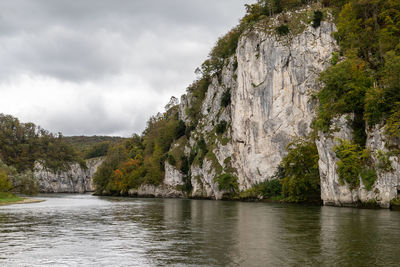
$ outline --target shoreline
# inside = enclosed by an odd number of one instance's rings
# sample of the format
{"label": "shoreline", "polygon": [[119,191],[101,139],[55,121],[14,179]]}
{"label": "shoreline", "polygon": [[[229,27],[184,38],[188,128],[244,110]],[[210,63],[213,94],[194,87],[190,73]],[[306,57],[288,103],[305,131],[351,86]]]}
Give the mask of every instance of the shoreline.
{"label": "shoreline", "polygon": [[1,203],[0,201],[0,206],[5,206],[17,204],[28,204],[44,202],[45,200],[30,198],[20,198],[22,199],[11,202],[7,202]]}

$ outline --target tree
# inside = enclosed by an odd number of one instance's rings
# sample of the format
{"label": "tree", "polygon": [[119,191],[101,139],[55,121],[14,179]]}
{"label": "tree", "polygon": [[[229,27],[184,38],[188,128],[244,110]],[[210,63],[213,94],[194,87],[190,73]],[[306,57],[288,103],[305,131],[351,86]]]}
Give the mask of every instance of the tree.
{"label": "tree", "polygon": [[291,202],[320,201],[320,179],[318,163],[319,158],[317,149],[315,143],[308,140],[298,139],[287,145],[288,154],[283,159],[281,165],[284,170],[284,177],[282,180],[282,193],[286,200]]}

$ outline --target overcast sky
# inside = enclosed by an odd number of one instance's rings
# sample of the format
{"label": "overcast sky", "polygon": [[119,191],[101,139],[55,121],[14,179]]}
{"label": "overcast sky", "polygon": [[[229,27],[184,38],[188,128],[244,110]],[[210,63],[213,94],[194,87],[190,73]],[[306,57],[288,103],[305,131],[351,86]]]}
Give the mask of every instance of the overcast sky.
{"label": "overcast sky", "polygon": [[67,0],[0,0],[0,113],[14,115],[24,122],[33,122],[53,132],[61,132],[65,135],[116,135],[129,136],[143,131],[147,119],[163,109],[172,95],[178,97],[185,92],[186,88],[195,78],[194,70],[205,60],[208,53],[219,37],[236,25],[245,12],[244,4],[255,1],[244,0]]}

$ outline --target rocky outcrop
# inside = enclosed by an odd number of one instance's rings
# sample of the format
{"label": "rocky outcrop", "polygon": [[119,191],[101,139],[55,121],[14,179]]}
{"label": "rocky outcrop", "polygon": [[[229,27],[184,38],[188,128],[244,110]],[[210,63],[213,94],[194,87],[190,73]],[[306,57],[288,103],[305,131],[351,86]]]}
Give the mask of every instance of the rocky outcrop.
{"label": "rocky outcrop", "polygon": [[391,166],[391,170],[382,170],[376,167],[380,164],[378,157],[379,153],[388,153],[387,144],[384,132],[384,127],[378,125],[372,129],[367,130],[367,136],[366,147],[370,152],[377,174],[377,178],[372,188],[369,191],[365,186],[361,178],[359,178],[360,186],[355,189],[350,189],[350,187],[346,182],[340,183],[337,171],[337,163],[338,159],[334,151],[334,146],[338,145],[339,139],[352,141],[352,130],[347,124],[346,115],[342,117],[333,121],[332,125],[332,129],[338,129],[337,131],[333,130],[331,134],[319,133],[319,140],[317,140],[317,146],[319,154],[319,166],[321,178],[321,198],[325,205],[344,206],[355,206],[372,204],[376,204],[383,208],[389,208],[391,199],[398,197],[398,191],[400,188],[400,167],[399,158],[393,155],[388,157]]}
{"label": "rocky outcrop", "polygon": [[[304,30],[300,33],[283,37],[262,29],[254,29],[244,34],[240,39],[236,53],[226,64],[220,76],[214,78],[209,86],[201,107],[201,117],[184,148],[185,154],[188,158],[192,150],[197,150],[196,144],[202,137],[207,144],[208,152],[204,157],[192,163],[189,173],[192,186],[192,197],[221,199],[224,193],[219,190],[214,178],[223,173],[230,172],[238,177],[239,187],[242,191],[257,183],[270,178],[286,153],[286,146],[296,137],[305,137],[310,132],[310,124],[314,116],[313,108],[315,104],[311,99],[310,94],[318,89],[318,75],[329,66],[331,54],[337,47],[332,35],[335,30],[334,23],[324,20],[320,27],[316,29],[304,23]],[[193,103],[194,97],[189,93],[181,97],[179,109],[180,118],[190,125],[190,119],[186,113]],[[220,103],[225,92],[231,93],[231,104],[225,107]],[[222,134],[216,133],[216,126],[223,121],[227,122],[227,130]],[[170,180],[170,166],[166,165],[166,180]],[[183,179],[183,174],[175,174],[176,179]]]}
{"label": "rocky outcrop", "polygon": [[183,197],[183,195],[181,191],[176,189],[175,187],[164,184],[157,186],[143,184],[145,185],[141,185],[138,189],[131,189],[128,191],[128,195],[132,197],[148,197],[167,198],[176,198]]}
{"label": "rocky outcrop", "polygon": [[35,163],[34,173],[34,177],[38,180],[39,184],[39,191],[43,193],[79,193],[92,192],[94,191],[94,187],[92,179],[94,174],[104,159],[102,158],[94,158],[86,161],[86,167],[82,167],[81,165],[77,163],[71,164],[69,169],[64,171],[59,171],[55,172],[46,168],[39,162]]}
{"label": "rocky outcrop", "polygon": [[332,33],[335,29],[334,24],[324,21],[318,29],[308,26],[302,33],[287,40],[282,41],[281,37],[261,32],[252,32],[240,40],[237,53],[238,67],[237,75],[238,79],[238,86],[232,91],[232,142],[235,155],[235,164],[242,187],[248,187],[256,182],[262,181],[273,175],[277,167],[286,153],[286,147],[296,136],[303,137],[307,136],[310,130],[310,124],[314,116],[313,108],[316,103],[311,100],[310,93],[318,89],[318,78],[320,73],[329,66],[330,57],[336,46]]}
{"label": "rocky outcrop", "polygon": [[[241,35],[235,55],[225,61],[222,72],[213,78],[202,101],[200,118],[197,122],[192,121],[187,111],[196,104],[198,96],[189,90],[187,94],[182,96],[179,106],[179,117],[188,125],[197,125],[190,135],[172,145],[172,150],[180,149],[179,159],[183,155],[190,160],[189,172],[184,174],[176,167],[166,163],[164,184],[157,187],[148,185],[129,191],[130,195],[169,197],[182,195],[179,189],[189,178],[192,186],[191,197],[222,199],[224,192],[220,191],[215,178],[224,173],[231,173],[237,176],[240,190],[244,190],[257,183],[271,178],[287,152],[286,146],[297,137],[305,137],[311,132],[310,125],[316,114],[316,102],[311,95],[319,90],[321,85],[318,81],[321,72],[329,66],[332,53],[338,48],[332,34],[337,29],[328,15],[318,28],[314,28],[306,21],[298,21],[300,31],[284,36],[277,35],[275,29],[281,22],[278,17],[271,18],[268,25],[262,23]],[[396,197],[400,189],[400,160],[392,154],[389,158],[392,167],[391,171],[377,170],[377,179],[371,190],[367,190],[361,179],[358,189],[351,189],[345,182],[341,182],[337,173],[337,159],[334,149],[339,139],[352,141],[352,131],[347,122],[351,115],[347,115],[333,120],[330,134],[320,133],[317,142],[321,180],[321,197],[325,205],[353,206],[359,203],[376,203],[383,207],[388,207],[390,200]],[[388,152],[382,126],[367,131],[366,149],[370,149],[374,165],[379,165],[378,152]],[[311,10],[302,9],[284,15],[290,20],[296,16],[301,17]],[[216,130],[218,126],[226,122],[227,129],[221,133]],[[222,105],[222,100],[228,92],[231,103]],[[206,150],[199,153],[199,146],[208,145]]]}

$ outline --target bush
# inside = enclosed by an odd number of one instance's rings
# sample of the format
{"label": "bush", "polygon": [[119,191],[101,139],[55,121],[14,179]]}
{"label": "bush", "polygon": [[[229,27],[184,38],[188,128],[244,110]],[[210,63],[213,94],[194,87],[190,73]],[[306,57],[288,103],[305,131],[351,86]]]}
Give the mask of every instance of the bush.
{"label": "bush", "polygon": [[284,24],[280,25],[280,26],[276,28],[276,32],[281,36],[283,36],[289,34],[290,31],[288,26],[287,24]]}
{"label": "bush", "polygon": [[214,182],[217,183],[219,191],[226,191],[230,193],[237,193],[239,190],[238,178],[234,175],[229,173],[226,173],[214,178]]}
{"label": "bush", "polygon": [[170,154],[168,154],[167,160],[170,165],[175,166],[176,165],[176,161],[174,157]]}
{"label": "bush", "polygon": [[280,180],[276,179],[271,179],[273,180],[268,180],[258,183],[257,183],[250,188],[240,193],[240,198],[243,199],[259,199],[260,197],[264,199],[279,196],[281,195],[282,187]]}
{"label": "bush", "polygon": [[217,123],[216,129],[216,133],[219,134],[223,134],[225,131],[227,127],[227,122],[224,120],[222,120],[218,125]]}
{"label": "bush", "polygon": [[221,100],[221,106],[224,107],[228,106],[231,102],[231,90],[229,87],[223,94]]}
{"label": "bush", "polygon": [[0,192],[8,192],[12,187],[10,180],[8,179],[7,174],[4,170],[0,170]]}
{"label": "bush", "polygon": [[186,156],[183,156],[181,160],[182,160],[182,163],[180,171],[184,174],[187,175],[189,171],[190,167],[188,159]]}
{"label": "bush", "polygon": [[317,148],[314,142],[308,140],[298,139],[287,145],[288,154],[283,159],[281,165],[280,172],[285,172],[277,175],[285,174],[281,182],[282,184],[282,193],[286,201],[291,202],[320,201],[320,178],[318,164],[319,158]]}
{"label": "bush", "polygon": [[110,142],[101,142],[103,143],[99,143],[92,146],[86,154],[85,158],[88,159],[92,158],[101,157],[107,155],[108,150],[110,146]]}
{"label": "bush", "polygon": [[377,176],[376,171],[372,168],[365,168],[361,170],[360,175],[364,185],[365,185],[365,187],[368,191],[372,190],[372,187],[375,182],[377,178]]}
{"label": "bush", "polygon": [[378,150],[375,155],[376,156],[378,161],[377,168],[382,171],[386,172],[390,172],[394,170],[392,166],[392,164],[389,157],[390,153],[382,151],[383,150]]}
{"label": "bush", "polygon": [[176,125],[175,134],[175,138],[176,140],[183,136],[184,134],[185,136],[186,130],[186,126],[184,121],[180,120],[179,121],[177,127]]}
{"label": "bush", "polygon": [[312,26],[315,28],[318,28],[320,26],[322,18],[323,18],[323,14],[322,12],[318,10],[319,11],[314,11],[314,14]]}

